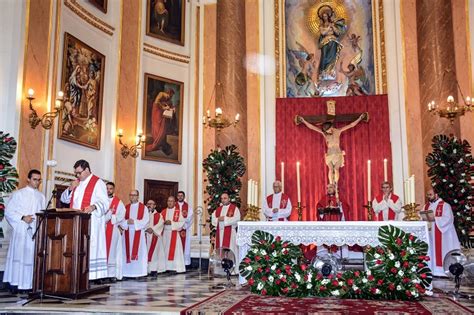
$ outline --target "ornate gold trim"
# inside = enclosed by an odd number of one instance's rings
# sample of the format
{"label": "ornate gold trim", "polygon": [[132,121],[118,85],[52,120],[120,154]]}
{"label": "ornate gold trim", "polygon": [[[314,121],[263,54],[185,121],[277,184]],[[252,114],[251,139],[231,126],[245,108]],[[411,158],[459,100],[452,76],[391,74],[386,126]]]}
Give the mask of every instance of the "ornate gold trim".
{"label": "ornate gold trim", "polygon": [[147,43],[144,43],[144,47],[143,49],[144,51],[164,58],[184,63],[188,64],[190,61],[190,57],[185,55],[168,51],[152,45]]}
{"label": "ornate gold trim", "polygon": [[385,38],[384,16],[383,0],[379,0],[379,4],[378,8],[379,12],[379,23],[380,31],[379,29],[380,43],[381,54],[382,78],[382,92],[383,94],[387,94],[387,75],[386,71],[387,67],[386,62]]}
{"label": "ornate gold trim", "polygon": [[78,3],[76,0],[64,0],[65,7],[67,7],[78,16],[85,21],[98,29],[111,36],[115,30],[115,28],[102,20],[95,16]]}
{"label": "ornate gold trim", "polygon": [[274,0],[274,30],[275,52],[275,74],[276,94],[276,98],[281,97],[281,93],[280,86],[281,82],[280,63],[280,17],[279,6],[280,0]]}

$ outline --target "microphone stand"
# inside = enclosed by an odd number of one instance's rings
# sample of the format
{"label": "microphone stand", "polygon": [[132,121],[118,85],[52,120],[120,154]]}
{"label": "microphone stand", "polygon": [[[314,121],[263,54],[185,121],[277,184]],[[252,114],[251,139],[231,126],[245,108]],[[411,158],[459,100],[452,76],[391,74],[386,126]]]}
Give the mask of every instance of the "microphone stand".
{"label": "microphone stand", "polygon": [[196,207],[196,212],[198,216],[198,229],[199,249],[199,264],[198,271],[200,276],[202,272],[202,228],[202,221],[203,209],[201,206],[197,206],[199,207]]}

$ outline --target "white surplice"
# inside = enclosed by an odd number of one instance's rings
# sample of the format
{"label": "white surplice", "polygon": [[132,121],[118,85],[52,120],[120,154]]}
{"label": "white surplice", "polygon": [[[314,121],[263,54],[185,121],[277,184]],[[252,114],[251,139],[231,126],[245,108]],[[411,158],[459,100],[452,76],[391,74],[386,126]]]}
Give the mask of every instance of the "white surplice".
{"label": "white surplice", "polygon": [[133,224],[129,225],[126,220],[122,225],[124,229],[129,231],[129,245],[130,255],[132,255],[135,231],[141,230],[138,252],[138,259],[127,263],[125,237],[123,237],[123,276],[128,277],[141,277],[147,275],[148,261],[148,256],[145,231],[149,223],[149,209],[144,205],[144,213],[142,219],[137,220],[139,204],[138,202],[130,205],[130,218],[134,220]]}
{"label": "white surplice", "polygon": [[[263,203],[264,214],[267,219],[273,221],[277,221],[280,219],[284,219],[284,221],[287,221],[289,216],[291,215],[292,209],[292,205],[290,200],[288,197],[288,201],[285,208],[280,208],[281,200],[283,194],[281,192],[279,193],[274,193],[272,199],[272,203],[269,208],[269,206],[266,197]],[[273,212],[273,208],[279,209],[278,212],[274,213]]]}
{"label": "white surplice", "polygon": [[[224,216],[223,227],[231,226],[230,246],[229,247],[236,257],[236,261],[238,261],[238,249],[236,241],[236,233],[237,224],[241,217],[239,208],[237,206],[232,217],[228,217],[227,214],[230,204],[228,205],[222,206],[222,211],[219,215]],[[219,234],[221,245],[224,239],[224,238],[224,227],[215,231]],[[214,211],[212,215],[212,224],[217,227],[218,219],[216,216],[216,211]]]}
{"label": "white surplice", "polygon": [[[166,263],[164,259],[164,247],[162,234],[164,225],[164,220],[160,213],[154,211],[150,216],[148,228],[150,228],[154,231],[151,233],[146,233],[147,245],[148,257],[150,257],[150,248],[152,244],[153,236],[157,237],[157,241],[153,251],[151,254],[151,258],[148,262],[148,273],[152,272],[156,272],[160,273],[166,271]],[[154,225],[154,220],[155,216],[159,219],[158,223]]]}
{"label": "white surplice", "polygon": [[[9,246],[3,280],[3,282],[7,282],[21,290],[27,290],[32,289],[35,242],[32,238],[36,228],[36,218],[35,213],[45,208],[45,196],[36,189],[27,186],[13,193],[6,206],[5,212],[5,216],[12,229],[12,233]],[[21,220],[22,216],[33,215],[35,218],[33,222],[29,224]]]}
{"label": "white surplice", "polygon": [[[123,224],[125,216],[125,207],[122,201],[119,201],[115,214],[113,214],[111,209],[105,214],[105,219],[106,225],[110,220],[113,225],[112,239],[111,239],[109,255],[107,263],[108,272],[107,273],[109,278],[116,278],[120,280],[123,278],[123,257],[124,253],[123,244],[123,233],[120,232],[119,227]],[[112,201],[113,197],[109,199],[109,206]]]}
{"label": "white surplice", "polygon": [[[100,178],[96,183],[91,198],[90,205],[95,205],[96,209],[91,212],[90,225],[90,236],[89,259],[89,280],[94,280],[108,277],[107,276],[107,262],[105,230],[105,216],[109,207],[109,202],[106,185]],[[79,186],[76,187],[74,194],[73,207],[77,209],[81,207],[85,191],[88,184],[92,177],[92,174],[84,180],[79,182]],[[71,204],[72,192],[68,189],[66,189],[61,196],[61,202]]]}
{"label": "white surplice", "polygon": [[[430,249],[432,264],[432,273],[436,276],[446,276],[442,267],[443,261],[437,261],[436,256],[436,248],[440,246],[443,260],[448,252],[455,249],[460,249],[460,244],[454,225],[454,219],[451,207],[448,203],[444,202],[442,217],[435,216],[435,222],[432,222],[432,226],[430,232],[431,247]],[[434,215],[436,215],[436,211],[438,204],[443,200],[440,198],[434,202],[430,202],[428,209],[433,211]],[[441,244],[436,244],[435,231],[435,224],[442,234]]]}
{"label": "white surplice", "polygon": [[403,218],[402,207],[402,203],[401,198],[397,196],[398,198],[396,202],[393,201],[392,195],[391,193],[389,197],[386,201],[383,197],[379,203],[376,198],[373,199],[372,204],[374,211],[375,215],[378,217],[379,213],[382,212],[383,220],[385,221],[389,221],[389,209],[391,209],[395,214],[395,221],[401,220]]}
{"label": "white surplice", "polygon": [[[161,213],[165,221],[167,220],[171,221],[171,225],[164,225],[163,234],[163,238],[164,250],[163,257],[158,259],[165,261],[166,269],[168,271],[175,271],[179,273],[185,272],[184,253],[179,233],[182,230],[185,223],[185,220],[180,212],[178,223],[173,221],[175,209],[176,208],[166,209],[166,217]],[[174,259],[170,260],[168,259],[171,245],[172,233],[173,231],[177,231],[175,249],[174,255]]]}
{"label": "white surplice", "polygon": [[[193,221],[193,217],[194,215],[193,210],[189,204],[188,202],[188,213],[186,218],[185,219],[185,223],[183,227],[184,230],[186,230],[186,239],[184,251],[184,255],[185,265],[190,265],[191,263],[190,247],[191,239],[191,232]],[[179,207],[182,212],[182,207],[184,203],[185,202],[178,202]]]}

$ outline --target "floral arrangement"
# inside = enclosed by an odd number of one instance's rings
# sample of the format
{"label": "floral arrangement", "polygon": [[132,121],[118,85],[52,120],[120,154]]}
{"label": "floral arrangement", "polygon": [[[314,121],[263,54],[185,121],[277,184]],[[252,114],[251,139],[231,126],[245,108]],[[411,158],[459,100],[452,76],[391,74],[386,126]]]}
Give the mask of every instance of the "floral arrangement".
{"label": "floral arrangement", "polygon": [[300,247],[264,231],[256,231],[252,237],[252,245],[248,253],[239,266],[240,273],[246,280],[252,292],[263,295],[301,297],[307,296],[374,299],[405,300],[416,300],[425,295],[432,295],[428,289],[432,280],[432,275],[427,263],[430,259],[427,255],[428,245],[418,239],[413,234],[409,234],[396,227],[389,225],[379,228],[379,236],[380,246],[366,248],[367,271],[352,270],[343,272],[333,273],[323,276],[323,271],[316,268],[306,261]]}
{"label": "floral arrangement", "polygon": [[[16,150],[17,144],[14,138],[7,133],[0,131],[0,222],[3,218],[5,209],[4,195],[5,195],[15,190],[18,184],[18,175],[17,171],[15,167],[11,165],[10,161],[13,157]],[[3,238],[3,231],[0,226],[0,238]]]}

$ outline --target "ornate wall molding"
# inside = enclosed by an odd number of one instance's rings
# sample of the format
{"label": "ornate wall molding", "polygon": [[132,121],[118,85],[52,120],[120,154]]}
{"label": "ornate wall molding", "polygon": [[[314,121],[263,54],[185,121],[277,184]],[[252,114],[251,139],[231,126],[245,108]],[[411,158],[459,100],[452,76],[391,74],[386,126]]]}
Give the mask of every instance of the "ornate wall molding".
{"label": "ornate wall molding", "polygon": [[144,43],[144,47],[143,49],[144,51],[164,58],[188,64],[190,61],[190,57],[185,55],[168,51],[152,45],[147,43]]}
{"label": "ornate wall molding", "polygon": [[92,14],[75,0],[64,0],[65,6],[69,8],[73,12],[80,18],[96,28],[100,30],[108,35],[112,36],[115,30],[115,28]]}

